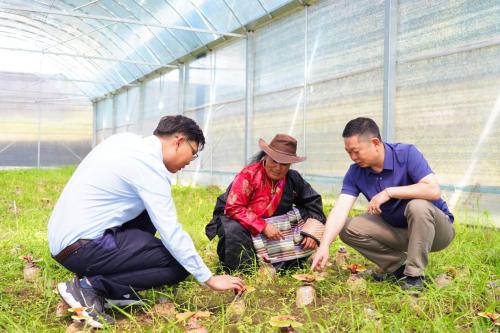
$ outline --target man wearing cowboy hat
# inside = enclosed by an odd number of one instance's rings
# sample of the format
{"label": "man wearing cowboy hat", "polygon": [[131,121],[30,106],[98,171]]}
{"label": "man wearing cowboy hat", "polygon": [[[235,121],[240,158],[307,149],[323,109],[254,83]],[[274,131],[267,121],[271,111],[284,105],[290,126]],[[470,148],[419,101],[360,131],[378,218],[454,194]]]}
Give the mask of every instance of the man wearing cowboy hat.
{"label": "man wearing cowboy hat", "polygon": [[[210,240],[218,234],[219,240],[217,250],[220,261],[225,271],[244,270],[254,266],[256,260],[255,237],[262,235],[262,242],[273,247],[273,252],[266,252],[266,256],[274,256],[275,261],[286,266],[292,259],[303,258],[306,254],[302,251],[316,249],[322,234],[318,236],[317,232],[322,232],[325,219],[321,197],[302,177],[297,171],[289,169],[291,164],[305,161],[305,157],[297,156],[297,141],[292,137],[286,134],[277,134],[268,145],[263,139],[259,139],[259,145],[262,150],[252,160],[236,177],[225,193],[218,198],[214,211],[212,219],[206,228],[206,233]],[[290,230],[285,231],[270,223],[266,219],[290,213],[295,208],[302,221],[307,221],[307,229],[292,241],[285,239],[290,236]],[[287,251],[281,251],[282,245],[287,242]],[[285,220],[284,225],[289,226]]]}

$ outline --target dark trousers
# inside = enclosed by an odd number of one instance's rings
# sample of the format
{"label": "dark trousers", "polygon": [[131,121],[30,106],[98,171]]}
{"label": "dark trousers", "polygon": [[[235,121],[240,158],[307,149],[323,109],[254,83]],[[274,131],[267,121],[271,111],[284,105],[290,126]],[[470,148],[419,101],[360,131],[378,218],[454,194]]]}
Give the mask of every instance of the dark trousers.
{"label": "dark trousers", "polygon": [[155,237],[156,230],[152,223],[148,214],[145,210],[139,216],[119,227],[107,229],[103,236],[86,244],[70,255],[62,262],[63,266],[80,277],[86,276],[96,291],[104,297],[114,299],[135,298],[135,291],[143,290],[164,285],[172,285],[184,280],[189,274],[173,257],[164,246],[160,239]]}

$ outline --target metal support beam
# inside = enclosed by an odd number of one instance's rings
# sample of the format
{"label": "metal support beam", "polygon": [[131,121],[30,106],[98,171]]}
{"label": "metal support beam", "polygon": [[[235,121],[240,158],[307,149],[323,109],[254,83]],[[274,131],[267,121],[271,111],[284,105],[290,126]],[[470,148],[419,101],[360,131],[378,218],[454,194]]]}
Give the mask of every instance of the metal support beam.
{"label": "metal support beam", "polygon": [[245,107],[245,138],[244,145],[245,143],[244,152],[245,150],[243,165],[247,165],[252,155],[253,131],[253,126],[254,94],[254,82],[255,60],[254,54],[255,52],[255,32],[247,32],[246,49],[246,70],[245,74],[246,84]]}
{"label": "metal support beam", "polygon": [[396,89],[396,72],[397,54],[396,50],[398,11],[397,0],[385,0],[384,40],[384,80],[383,103],[383,140],[387,142],[391,142],[395,140],[395,112],[394,108]]}
{"label": "metal support beam", "polygon": [[4,50],[16,52],[20,52],[37,53],[50,55],[63,56],[67,56],[75,58],[79,58],[97,60],[126,63],[143,65],[155,67],[162,67],[177,68],[177,66],[168,64],[155,63],[140,61],[129,60],[110,57],[92,56],[88,55],[59,52],[40,50],[28,49],[20,48],[0,47],[0,50]]}
{"label": "metal support beam", "polygon": [[93,102],[95,103],[92,103],[93,107],[92,114],[93,119],[92,122],[93,129],[92,142],[92,148],[94,148],[96,146],[97,142],[97,103]]}
{"label": "metal support beam", "polygon": [[106,21],[150,27],[179,30],[202,33],[213,34],[222,36],[226,36],[242,38],[246,36],[241,34],[204,29],[173,25],[168,25],[145,22],[137,20],[119,18],[106,16],[85,14],[68,12],[53,10],[43,10],[9,6],[0,6],[0,11],[14,11],[35,13],[62,16],[74,17],[84,19],[90,19],[102,21]]}
{"label": "metal support beam", "polygon": [[[303,154],[302,156],[307,156],[307,151],[306,147],[307,141],[307,134],[306,130],[307,120],[307,90],[309,65],[308,54],[308,7],[306,4],[304,7],[305,28],[304,35],[304,67],[303,96],[302,100],[303,118],[303,136],[302,140]],[[304,177],[306,176],[307,164],[307,160],[302,163],[302,173]]]}

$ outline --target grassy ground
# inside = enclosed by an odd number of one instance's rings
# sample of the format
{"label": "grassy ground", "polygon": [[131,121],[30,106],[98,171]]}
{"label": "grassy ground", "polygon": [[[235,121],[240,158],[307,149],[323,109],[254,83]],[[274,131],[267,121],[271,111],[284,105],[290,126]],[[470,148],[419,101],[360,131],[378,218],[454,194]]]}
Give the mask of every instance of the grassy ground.
{"label": "grassy ground", "polygon": [[[325,280],[316,284],[317,300],[315,306],[300,308],[295,307],[295,290],[301,284],[289,275],[283,275],[273,281],[267,281],[257,276],[245,276],[246,282],[258,289],[245,297],[246,312],[237,323],[229,323],[225,312],[233,296],[229,293],[214,293],[204,289],[191,279],[174,289],[169,287],[147,292],[145,296],[152,302],[143,309],[114,310],[119,325],[105,330],[139,332],[183,332],[183,326],[167,315],[162,315],[154,305],[165,298],[175,303],[175,311],[210,310],[214,315],[204,322],[209,332],[276,332],[267,322],[273,315],[291,314],[304,324],[300,332],[378,332],[499,332],[490,321],[477,316],[478,311],[500,312],[500,290],[487,285],[492,282],[500,286],[500,230],[482,227],[466,227],[460,219],[456,225],[458,234],[451,246],[445,250],[431,255],[427,278],[430,282],[440,274],[447,273],[454,276],[452,283],[439,289],[435,283],[418,298],[402,291],[394,284],[369,282],[366,292],[351,292],[345,283],[349,273],[330,267]],[[55,312],[59,297],[53,291],[56,282],[70,278],[71,274],[51,259],[47,246],[46,225],[54,204],[65,183],[73,172],[72,168],[49,170],[0,171],[0,295],[0,331],[15,332],[64,332],[71,323],[70,316],[56,317]],[[209,243],[204,234],[204,226],[210,218],[213,205],[220,190],[216,188],[191,188],[175,187],[174,195],[180,221],[191,235],[201,254],[211,267],[216,266],[215,242]],[[41,276],[35,283],[23,280],[24,263],[17,257],[27,254],[40,258]],[[351,262],[365,262],[360,256],[349,249]],[[341,244],[338,240],[331,248],[332,255]]]}

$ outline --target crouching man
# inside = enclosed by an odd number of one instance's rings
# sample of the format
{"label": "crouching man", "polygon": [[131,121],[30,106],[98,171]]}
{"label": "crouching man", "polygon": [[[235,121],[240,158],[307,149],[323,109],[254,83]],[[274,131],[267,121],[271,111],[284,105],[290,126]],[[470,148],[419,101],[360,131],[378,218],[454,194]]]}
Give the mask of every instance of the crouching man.
{"label": "crouching man", "polygon": [[[338,235],[346,243],[358,251],[365,257],[379,266],[386,274],[373,274],[376,280],[391,280],[400,282],[403,289],[422,289],[424,272],[427,265],[429,253],[442,250],[450,244],[455,234],[453,224],[454,218],[447,205],[442,199],[438,180],[423,155],[415,146],[408,144],[394,144],[382,142],[377,124],[370,118],[357,118],[348,122],[343,132],[345,150],[353,161],[344,178],[341,193],[334,208],[327,219],[326,229],[313,261],[313,269],[323,269],[328,259],[328,248]],[[361,192],[369,201],[367,213],[348,219],[348,214]]]}
{"label": "crouching man", "polygon": [[[165,285],[177,284],[191,274],[201,283],[213,290],[220,291],[232,289],[239,291],[246,289],[241,279],[227,275],[214,276],[198,254],[191,239],[178,222],[172,196],[169,172],[175,173],[195,159],[205,143],[204,135],[198,125],[191,119],[180,115],[162,117],[152,136],[144,137],[129,133],[117,134],[105,140],[89,153],[77,168],[58,199],[48,225],[48,235],[50,251],[54,259],[78,277],[58,284],[58,291],[65,302],[72,307],[88,307],[89,324],[99,328],[106,324],[113,324],[115,320],[104,312],[104,300],[115,300],[119,305],[138,301],[137,291]],[[158,230],[160,238],[154,236]]]}

